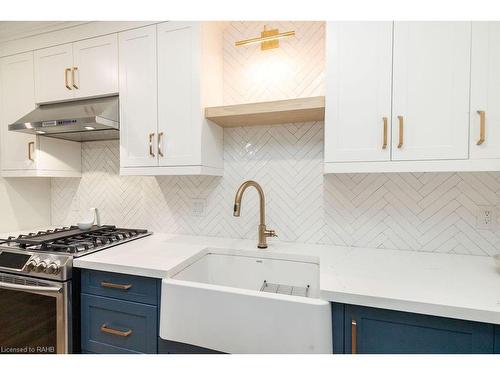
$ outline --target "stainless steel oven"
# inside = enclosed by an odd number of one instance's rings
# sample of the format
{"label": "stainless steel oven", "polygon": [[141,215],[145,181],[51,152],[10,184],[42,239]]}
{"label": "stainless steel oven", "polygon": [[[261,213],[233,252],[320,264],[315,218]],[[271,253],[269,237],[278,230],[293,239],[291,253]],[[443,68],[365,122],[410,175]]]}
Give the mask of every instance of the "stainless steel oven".
{"label": "stainless steel oven", "polygon": [[71,320],[71,281],[60,282],[60,281],[45,280],[12,274],[0,273],[0,354],[15,354],[19,353],[36,354],[65,353],[71,352],[72,333]]}

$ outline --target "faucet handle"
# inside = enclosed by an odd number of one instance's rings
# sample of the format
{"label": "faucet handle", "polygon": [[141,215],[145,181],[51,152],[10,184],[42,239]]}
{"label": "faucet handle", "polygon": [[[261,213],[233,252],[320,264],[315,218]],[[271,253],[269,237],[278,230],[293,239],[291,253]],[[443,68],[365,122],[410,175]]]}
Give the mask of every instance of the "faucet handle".
{"label": "faucet handle", "polygon": [[265,232],[264,232],[266,237],[278,237],[278,236],[275,231],[276,230],[269,229],[271,230],[265,230]]}

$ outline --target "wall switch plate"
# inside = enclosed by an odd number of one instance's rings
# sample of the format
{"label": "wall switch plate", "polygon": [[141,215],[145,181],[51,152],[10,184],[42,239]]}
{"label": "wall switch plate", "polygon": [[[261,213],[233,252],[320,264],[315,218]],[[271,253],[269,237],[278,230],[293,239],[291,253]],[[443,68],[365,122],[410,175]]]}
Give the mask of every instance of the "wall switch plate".
{"label": "wall switch plate", "polygon": [[206,211],[206,199],[200,198],[192,198],[191,201],[191,216],[200,217],[204,217],[206,214],[205,209]]}
{"label": "wall switch plate", "polygon": [[493,206],[478,206],[476,216],[476,229],[485,229],[490,230],[496,228],[496,208]]}

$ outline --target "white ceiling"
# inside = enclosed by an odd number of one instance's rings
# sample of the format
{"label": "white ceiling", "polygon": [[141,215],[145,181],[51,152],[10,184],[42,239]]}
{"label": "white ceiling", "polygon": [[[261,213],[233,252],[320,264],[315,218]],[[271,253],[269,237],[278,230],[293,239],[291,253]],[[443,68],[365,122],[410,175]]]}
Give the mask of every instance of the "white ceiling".
{"label": "white ceiling", "polygon": [[62,29],[85,23],[81,21],[0,21],[0,43],[21,38],[30,36]]}

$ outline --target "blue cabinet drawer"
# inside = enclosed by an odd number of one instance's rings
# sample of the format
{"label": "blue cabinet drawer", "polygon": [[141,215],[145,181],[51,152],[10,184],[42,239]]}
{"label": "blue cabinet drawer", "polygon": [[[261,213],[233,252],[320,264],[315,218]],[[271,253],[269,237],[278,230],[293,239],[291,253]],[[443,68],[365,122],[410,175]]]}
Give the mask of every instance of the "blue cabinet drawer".
{"label": "blue cabinet drawer", "polygon": [[82,339],[82,350],[95,353],[121,353],[125,354],[140,353],[157,353],[158,321],[158,307],[132,302],[122,301],[111,298],[82,294],[81,299]]}
{"label": "blue cabinet drawer", "polygon": [[158,305],[158,283],[156,279],[115,273],[87,270],[82,270],[81,274],[82,280],[82,292],[101,296],[117,298],[124,300],[149,304],[154,305]]}

